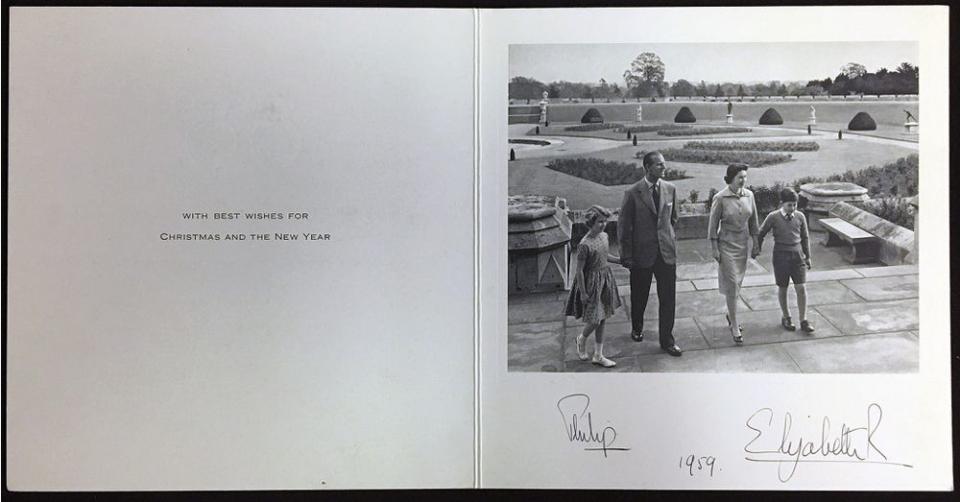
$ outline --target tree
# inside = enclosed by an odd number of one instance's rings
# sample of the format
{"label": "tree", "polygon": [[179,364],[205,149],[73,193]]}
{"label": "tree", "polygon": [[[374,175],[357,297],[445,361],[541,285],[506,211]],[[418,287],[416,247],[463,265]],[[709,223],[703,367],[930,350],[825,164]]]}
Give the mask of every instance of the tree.
{"label": "tree", "polygon": [[718,83],[715,88],[714,92],[714,96],[719,98],[725,96],[721,85]]}
{"label": "tree", "polygon": [[824,89],[819,85],[813,85],[811,86],[807,86],[800,92],[804,95],[819,96],[825,93]]}
{"label": "tree", "polygon": [[782,97],[787,95],[788,92],[787,87],[785,84],[781,84],[777,90],[777,94]]}
{"label": "tree", "polygon": [[697,90],[694,85],[690,82],[683,79],[678,79],[671,87],[671,95],[676,97],[677,96],[693,96],[697,94]]}
{"label": "tree", "polygon": [[665,66],[659,56],[651,52],[644,52],[637,56],[631,63],[629,69],[624,72],[623,77],[628,89],[633,90],[634,95],[646,96],[650,96],[657,92],[664,79],[665,70]]}
{"label": "tree", "polygon": [[560,91],[557,83],[550,83],[547,88],[549,98],[560,98]]}
{"label": "tree", "polygon": [[907,62],[903,62],[897,67],[896,72],[902,75],[912,77],[918,80],[919,76],[919,67],[914,66]]}
{"label": "tree", "polygon": [[744,86],[741,84],[738,89],[737,94],[737,96],[741,98],[747,95],[744,89]]}
{"label": "tree", "polygon": [[702,97],[707,97],[708,95],[708,89],[706,83],[702,79],[700,83],[697,87],[697,91],[696,89],[697,95],[698,95]]}
{"label": "tree", "polygon": [[548,89],[546,85],[534,79],[518,76],[510,80],[508,88],[508,94],[511,99],[541,99],[543,91]]}
{"label": "tree", "polygon": [[598,98],[609,98],[612,93],[610,87],[604,78],[600,78],[599,84],[596,88],[592,89],[591,96]]}
{"label": "tree", "polygon": [[860,63],[851,62],[844,65],[841,69],[842,73],[849,79],[855,79],[861,77],[867,73],[866,67]]}

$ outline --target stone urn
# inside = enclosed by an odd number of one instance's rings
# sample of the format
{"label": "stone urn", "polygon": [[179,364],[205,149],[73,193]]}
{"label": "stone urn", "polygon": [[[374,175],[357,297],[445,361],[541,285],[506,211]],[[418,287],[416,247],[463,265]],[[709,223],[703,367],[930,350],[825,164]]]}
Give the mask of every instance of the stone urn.
{"label": "stone urn", "polygon": [[568,288],[570,247],[572,232],[572,224],[565,211],[565,200],[557,197],[534,195],[509,196],[508,203],[508,276],[509,293],[528,293],[564,290]]}

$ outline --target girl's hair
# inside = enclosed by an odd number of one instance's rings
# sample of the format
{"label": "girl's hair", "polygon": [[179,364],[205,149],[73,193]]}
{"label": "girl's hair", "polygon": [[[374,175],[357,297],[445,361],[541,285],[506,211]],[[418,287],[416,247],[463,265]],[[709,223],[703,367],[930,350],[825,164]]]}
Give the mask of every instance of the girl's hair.
{"label": "girl's hair", "polygon": [[593,205],[586,211],[585,216],[585,221],[588,228],[593,226],[597,219],[602,217],[606,219],[610,217],[612,213],[608,210],[602,207],[597,205]]}
{"label": "girl's hair", "polygon": [[732,182],[737,173],[741,171],[745,171],[748,169],[748,165],[743,163],[735,163],[728,166],[724,177],[724,181],[728,184]]}

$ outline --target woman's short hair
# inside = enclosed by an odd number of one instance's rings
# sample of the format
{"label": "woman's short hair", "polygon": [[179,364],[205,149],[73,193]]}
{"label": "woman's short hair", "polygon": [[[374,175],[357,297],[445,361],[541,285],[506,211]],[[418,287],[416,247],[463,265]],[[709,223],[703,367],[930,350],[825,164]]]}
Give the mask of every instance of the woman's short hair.
{"label": "woman's short hair", "polygon": [[593,226],[597,220],[601,217],[605,219],[610,217],[612,213],[608,210],[602,207],[597,205],[593,205],[586,211],[585,216],[585,222],[588,228]]}
{"label": "woman's short hair", "polygon": [[748,170],[748,165],[743,163],[736,163],[728,165],[724,179],[724,180],[728,185],[732,182],[734,178],[740,171],[744,171]]}

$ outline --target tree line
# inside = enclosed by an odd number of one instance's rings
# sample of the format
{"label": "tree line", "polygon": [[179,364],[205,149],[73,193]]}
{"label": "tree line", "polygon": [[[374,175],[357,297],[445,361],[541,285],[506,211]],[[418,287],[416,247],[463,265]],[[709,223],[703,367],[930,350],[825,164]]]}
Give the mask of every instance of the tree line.
{"label": "tree line", "polygon": [[919,87],[919,67],[904,62],[892,71],[882,68],[871,74],[863,65],[856,63],[847,63],[836,77],[819,80],[799,81],[773,81],[756,83],[722,82],[708,83],[702,80],[697,84],[684,79],[668,82],[664,80],[665,66],[655,53],[642,53],[632,61],[630,67],[623,74],[624,86],[601,79],[598,83],[558,81],[545,83],[523,76],[514,77],[509,83],[509,99],[539,100],[546,91],[549,98],[606,99],[685,97],[723,97],[826,95],[880,95],[917,94]]}

